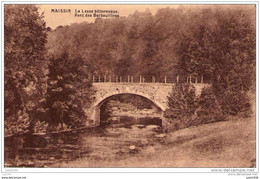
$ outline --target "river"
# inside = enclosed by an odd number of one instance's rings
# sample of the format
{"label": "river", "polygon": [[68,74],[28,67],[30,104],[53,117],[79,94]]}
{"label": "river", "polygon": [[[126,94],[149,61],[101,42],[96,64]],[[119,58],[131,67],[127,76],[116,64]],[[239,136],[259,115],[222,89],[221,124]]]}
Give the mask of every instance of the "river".
{"label": "river", "polygon": [[163,139],[162,128],[157,125],[146,125],[130,123],[125,123],[123,124],[110,125],[105,127],[98,127],[91,129],[87,129],[79,131],[67,132],[48,135],[31,135],[16,137],[5,138],[5,167],[50,167],[59,163],[73,161],[84,158],[86,161],[107,160],[112,160],[123,159],[134,155],[138,155],[142,152],[146,151],[150,152],[154,150],[152,147],[156,142],[161,142]]}

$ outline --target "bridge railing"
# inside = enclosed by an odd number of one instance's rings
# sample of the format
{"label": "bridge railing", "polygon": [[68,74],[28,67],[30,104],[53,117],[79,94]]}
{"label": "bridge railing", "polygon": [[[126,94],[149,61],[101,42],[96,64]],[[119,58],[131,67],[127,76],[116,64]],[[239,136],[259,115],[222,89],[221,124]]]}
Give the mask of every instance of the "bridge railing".
{"label": "bridge railing", "polygon": [[130,75],[124,76],[103,75],[93,75],[92,78],[92,82],[95,83],[196,83],[209,83],[202,77],[204,76],[199,77],[187,76],[180,76],[178,75],[174,77],[170,76],[172,77],[165,76],[160,78],[155,78],[154,76],[150,77],[144,76],[134,76]]}

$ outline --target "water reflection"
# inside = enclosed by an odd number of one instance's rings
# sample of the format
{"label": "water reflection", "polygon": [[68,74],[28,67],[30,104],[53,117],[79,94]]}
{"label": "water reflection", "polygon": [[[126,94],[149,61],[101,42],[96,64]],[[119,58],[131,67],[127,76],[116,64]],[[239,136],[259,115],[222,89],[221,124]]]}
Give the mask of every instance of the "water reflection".
{"label": "water reflection", "polygon": [[139,118],[130,116],[121,116],[117,117],[109,118],[111,120],[101,120],[101,126],[120,126],[125,127],[130,126],[135,124],[146,125],[144,126],[151,125],[155,125],[162,126],[162,119],[158,117],[143,117]]}
{"label": "water reflection", "polygon": [[[86,158],[86,160],[101,160],[111,158],[119,158],[126,157],[129,153],[129,146],[135,146],[139,148],[149,145],[152,145],[154,141],[152,140],[151,136],[161,132],[161,124],[161,119],[136,119],[134,122],[132,118],[122,118],[119,123],[115,123],[110,125],[104,125],[96,128],[79,131],[59,133],[47,135],[28,135],[5,138],[5,167],[48,167],[56,163],[76,160],[79,158]],[[150,124],[146,121],[152,122]],[[153,125],[155,124],[160,124],[160,125]]]}

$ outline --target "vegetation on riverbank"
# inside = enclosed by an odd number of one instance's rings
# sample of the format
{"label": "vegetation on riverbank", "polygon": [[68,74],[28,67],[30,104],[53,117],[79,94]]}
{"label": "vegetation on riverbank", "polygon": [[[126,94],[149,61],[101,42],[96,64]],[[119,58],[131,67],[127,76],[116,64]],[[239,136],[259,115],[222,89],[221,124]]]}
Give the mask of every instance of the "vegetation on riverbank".
{"label": "vegetation on riverbank", "polygon": [[87,117],[83,111],[91,102],[92,96],[90,70],[88,64],[82,58],[69,58],[64,54],[55,57],[46,50],[47,36],[48,29],[46,25],[43,14],[39,14],[37,5],[5,5],[5,22],[4,26],[5,32],[5,47],[4,54],[5,62],[4,66],[5,72],[4,84],[5,90],[4,97],[5,103],[4,107],[5,125],[4,135],[8,136],[26,133],[45,132],[56,130],[60,124],[62,130],[64,126],[70,128],[74,128],[86,125]]}

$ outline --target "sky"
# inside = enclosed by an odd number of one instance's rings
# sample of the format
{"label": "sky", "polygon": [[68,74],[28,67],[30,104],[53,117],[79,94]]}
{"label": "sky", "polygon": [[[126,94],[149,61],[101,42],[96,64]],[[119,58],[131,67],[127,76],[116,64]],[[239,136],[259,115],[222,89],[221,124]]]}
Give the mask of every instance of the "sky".
{"label": "sky", "polygon": [[[173,8],[177,8],[180,6],[178,5],[39,5],[40,9],[39,11],[44,13],[44,18],[46,22],[47,27],[51,27],[53,29],[61,25],[69,25],[72,23],[78,23],[86,21],[89,22],[94,22],[95,18],[96,17],[75,17],[75,9],[80,10],[111,10],[117,10],[120,17],[127,16],[134,13],[135,11],[144,12],[148,10],[153,14],[155,14],[156,13],[158,9],[168,7]],[[72,11],[69,13],[54,13],[50,11],[53,9],[69,9]]]}

